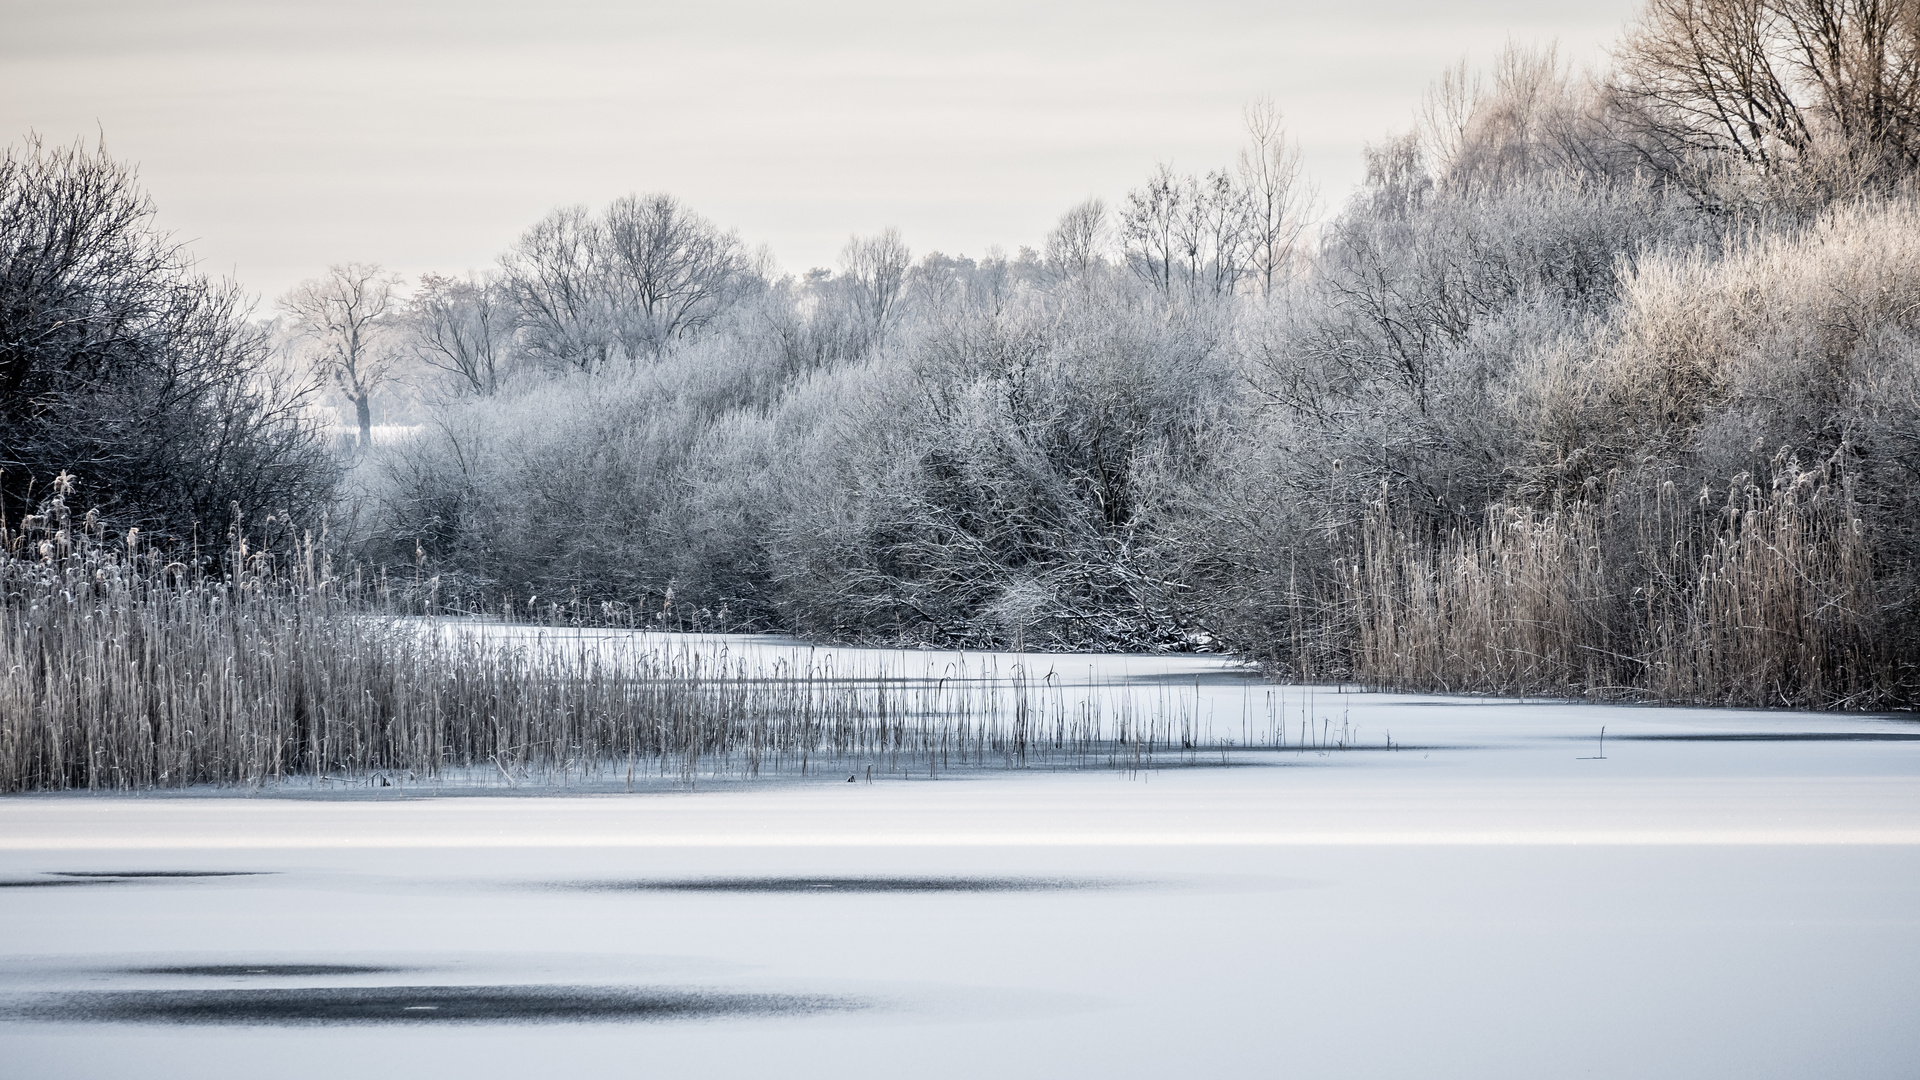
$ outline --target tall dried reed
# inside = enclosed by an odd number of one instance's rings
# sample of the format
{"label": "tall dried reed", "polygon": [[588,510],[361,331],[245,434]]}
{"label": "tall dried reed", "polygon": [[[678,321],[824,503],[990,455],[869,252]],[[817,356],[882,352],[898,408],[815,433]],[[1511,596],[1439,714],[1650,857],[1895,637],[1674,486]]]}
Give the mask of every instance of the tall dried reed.
{"label": "tall dried reed", "polygon": [[1615,680],[1610,655],[1594,642],[1605,638],[1604,568],[1600,565],[1592,510],[1579,506],[1545,516],[1524,508],[1490,507],[1481,528],[1457,530],[1439,543],[1424,542],[1397,526],[1384,508],[1369,516],[1362,534],[1363,556],[1347,571],[1356,625],[1355,666],[1364,678],[1389,685],[1459,691],[1565,692],[1569,687],[1605,685]]}
{"label": "tall dried reed", "polygon": [[108,537],[92,517],[74,522],[60,493],[13,532],[0,523],[0,790],[127,789],[212,784],[451,779],[511,784],[723,775],[751,777],[873,767],[883,773],[990,767],[1141,767],[1169,753],[1192,755],[1207,747],[1196,706],[1109,694],[1070,703],[1055,683],[1022,670],[955,670],[936,679],[790,660],[759,666],[680,640],[613,634],[594,640],[476,632],[471,625],[394,615],[378,605],[379,587],[335,573],[322,544],[309,536],[265,552],[235,536],[223,577],[142,550],[138,536]]}
{"label": "tall dried reed", "polygon": [[1407,688],[1631,697],[1750,706],[1869,708],[1901,704],[1911,692],[1886,642],[1870,538],[1845,477],[1832,462],[1807,470],[1783,451],[1765,477],[1734,476],[1724,495],[1684,496],[1667,483],[1647,498],[1606,497],[1543,513],[1520,507],[1490,507],[1482,524],[1432,540],[1401,527],[1383,500],[1364,523],[1361,558],[1345,571],[1348,614],[1356,628],[1355,669],[1361,679]]}

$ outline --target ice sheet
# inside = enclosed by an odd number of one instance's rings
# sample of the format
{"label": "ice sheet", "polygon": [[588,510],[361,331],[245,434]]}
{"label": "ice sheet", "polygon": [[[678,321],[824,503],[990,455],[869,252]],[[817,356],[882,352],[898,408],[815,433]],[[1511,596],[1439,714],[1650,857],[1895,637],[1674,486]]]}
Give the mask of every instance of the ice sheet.
{"label": "ice sheet", "polygon": [[[28,796],[0,800],[0,1013],[0,1072],[19,1076],[653,1075],[843,1077],[1115,1076],[1907,1078],[1920,1047],[1920,745],[1904,718],[1613,707],[1263,687],[1217,657],[1094,658],[1090,692],[1162,694],[1170,683],[1221,718],[1273,692],[1275,710],[1401,750],[1228,749],[1155,771],[998,773],[714,784],[640,794],[219,793],[183,796]],[[566,1013],[572,1002],[680,1002],[666,1013]],[[213,1019],[137,1019],[154,1001],[211,1008]]]}

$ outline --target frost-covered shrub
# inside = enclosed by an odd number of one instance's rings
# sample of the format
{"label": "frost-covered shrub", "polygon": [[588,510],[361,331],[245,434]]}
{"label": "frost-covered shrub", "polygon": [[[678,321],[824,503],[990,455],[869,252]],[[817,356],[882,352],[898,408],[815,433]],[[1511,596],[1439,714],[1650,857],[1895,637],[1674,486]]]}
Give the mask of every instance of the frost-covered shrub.
{"label": "frost-covered shrub", "polygon": [[74,505],[97,511],[119,528],[138,527],[151,536],[204,541],[203,550],[217,555],[220,536],[235,523],[284,511],[313,514],[330,498],[337,475],[321,434],[305,415],[306,391],[272,373],[267,338],[246,320],[246,303],[237,286],[198,275],[188,254],[154,226],[154,210],[132,167],[80,146],[49,148],[31,139],[21,147],[0,149],[0,519],[30,511],[60,476],[78,477]]}
{"label": "frost-covered shrub", "polygon": [[[1638,694],[1753,703],[1910,704],[1916,700],[1920,577],[1920,208],[1885,185],[1788,184],[1648,140],[1618,88],[1575,78],[1551,53],[1510,48],[1483,83],[1456,70],[1430,95],[1423,130],[1370,150],[1367,186],[1304,244],[1242,288],[1234,175],[1210,173],[1206,199],[1152,203],[1180,178],[1165,170],[1107,229],[1097,200],[1074,209],[1039,254],[909,258],[897,235],[853,241],[841,270],[757,283],[694,337],[561,378],[531,378],[446,412],[414,443],[362,468],[370,555],[428,563],[475,605],[580,597],[608,618],[779,628],[817,636],[1052,647],[1230,647],[1291,675],[1481,689]],[[1173,205],[1208,208],[1183,225]]]}

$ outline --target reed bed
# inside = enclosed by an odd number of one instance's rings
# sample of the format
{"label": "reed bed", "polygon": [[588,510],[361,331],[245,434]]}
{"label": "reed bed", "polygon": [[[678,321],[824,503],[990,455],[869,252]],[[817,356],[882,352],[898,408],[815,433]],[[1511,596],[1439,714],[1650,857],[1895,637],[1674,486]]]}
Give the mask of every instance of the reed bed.
{"label": "reed bed", "polygon": [[314,782],[551,784],[794,775],[922,773],[984,768],[1143,768],[1225,746],[1207,733],[1197,700],[1095,692],[1070,701],[1057,681],[1025,670],[852,671],[800,660],[755,664],[697,643],[617,635],[591,640],[562,631],[478,632],[472,623],[395,615],[380,605],[380,584],[335,574],[323,543],[308,536],[265,552],[235,538],[219,576],[142,549],[137,534],[109,537],[93,518],[73,521],[59,495],[12,533],[0,523],[0,790],[114,789]]}
{"label": "reed bed", "polygon": [[1443,539],[1420,538],[1395,525],[1383,502],[1365,525],[1361,556],[1347,572],[1345,618],[1351,620],[1356,675],[1371,683],[1412,689],[1651,698],[1671,702],[1834,708],[1897,707],[1912,701],[1911,672],[1895,654],[1882,619],[1890,603],[1876,579],[1871,539],[1846,479],[1831,462],[1808,470],[1782,455],[1765,479],[1742,473],[1720,494],[1687,495],[1667,483],[1643,500],[1571,504],[1548,514],[1521,507],[1490,507],[1480,528],[1458,529]]}

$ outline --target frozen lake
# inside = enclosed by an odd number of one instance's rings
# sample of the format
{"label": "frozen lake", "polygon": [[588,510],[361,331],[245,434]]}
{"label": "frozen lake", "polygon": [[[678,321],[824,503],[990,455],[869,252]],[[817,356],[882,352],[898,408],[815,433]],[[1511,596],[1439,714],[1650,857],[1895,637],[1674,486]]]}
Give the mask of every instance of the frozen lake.
{"label": "frozen lake", "polygon": [[[840,650],[833,664],[903,674],[1026,667],[1065,699],[1183,708],[1236,746],[1137,771],[1040,771],[706,783],[694,791],[577,794],[477,788],[36,796],[0,799],[0,1059],[8,1075],[221,1077],[375,1075],[1028,1076],[1593,1077],[1910,1077],[1920,1044],[1920,724],[1901,718],[1596,706],[1267,687],[1221,658],[968,656]],[[702,643],[770,662],[798,646],[737,637]],[[592,638],[550,638],[541,647],[594,647]]]}

